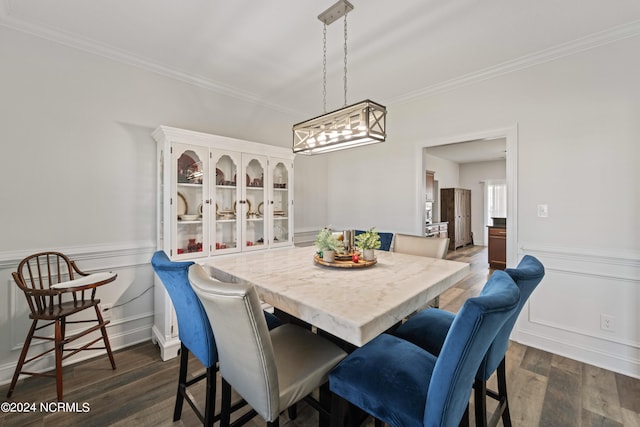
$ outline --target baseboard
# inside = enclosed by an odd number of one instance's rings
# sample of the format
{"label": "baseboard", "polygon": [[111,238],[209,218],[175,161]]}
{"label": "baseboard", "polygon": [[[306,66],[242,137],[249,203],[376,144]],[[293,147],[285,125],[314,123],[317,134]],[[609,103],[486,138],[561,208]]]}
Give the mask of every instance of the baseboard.
{"label": "baseboard", "polygon": [[552,336],[548,336],[538,333],[520,329],[515,336],[512,336],[512,340],[521,344],[565,357],[571,359],[576,360],[614,372],[634,378],[640,379],[640,358],[625,356],[623,348],[614,349],[610,348],[605,349],[595,347],[588,345],[578,345],[570,339],[562,339]]}

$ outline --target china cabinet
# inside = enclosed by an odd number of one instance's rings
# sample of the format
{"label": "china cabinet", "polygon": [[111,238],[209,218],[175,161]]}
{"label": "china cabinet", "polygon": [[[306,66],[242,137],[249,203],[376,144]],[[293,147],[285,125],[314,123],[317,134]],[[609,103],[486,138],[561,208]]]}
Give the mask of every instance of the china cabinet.
{"label": "china cabinet", "polygon": [[[173,261],[191,260],[201,262],[208,258],[232,253],[256,251],[293,245],[293,154],[290,149],[176,128],[161,126],[154,131],[153,136],[157,143],[158,181],[157,249],[164,250]],[[176,356],[180,345],[173,307],[163,286],[156,278],[155,317],[153,335],[160,347],[163,360]]]}

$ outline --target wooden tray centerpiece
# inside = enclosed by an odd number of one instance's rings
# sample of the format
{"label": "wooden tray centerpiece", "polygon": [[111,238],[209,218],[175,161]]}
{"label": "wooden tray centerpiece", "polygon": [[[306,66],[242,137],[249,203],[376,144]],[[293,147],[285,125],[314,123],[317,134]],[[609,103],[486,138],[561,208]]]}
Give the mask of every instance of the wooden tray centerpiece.
{"label": "wooden tray centerpiece", "polygon": [[[333,233],[329,228],[324,228],[316,235],[315,245],[318,251],[314,256],[314,263],[325,266],[339,268],[361,268],[368,267],[377,263],[377,259],[375,257],[371,260],[366,261],[362,258],[353,256],[357,250],[349,248],[345,248],[344,241],[344,233]],[[336,252],[334,261],[329,262],[324,260],[320,254],[325,251],[332,251]],[[346,249],[347,253],[343,253]]]}
{"label": "wooden tray centerpiece", "polygon": [[322,259],[318,254],[314,254],[314,262],[321,265],[336,268],[362,268],[369,267],[377,263],[377,259],[375,256],[373,260],[365,261],[364,259],[360,258],[358,262],[353,262],[351,254],[345,255],[336,255],[334,262],[327,262]]}

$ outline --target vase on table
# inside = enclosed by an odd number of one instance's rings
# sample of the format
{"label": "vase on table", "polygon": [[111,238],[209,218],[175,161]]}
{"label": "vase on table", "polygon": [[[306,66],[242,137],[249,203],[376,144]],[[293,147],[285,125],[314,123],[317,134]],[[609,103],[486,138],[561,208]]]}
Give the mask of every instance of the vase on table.
{"label": "vase on table", "polygon": [[363,257],[365,261],[373,261],[375,256],[374,253],[374,249],[363,249]]}
{"label": "vase on table", "polygon": [[327,250],[323,251],[322,252],[322,257],[323,261],[328,262],[334,262],[335,260],[335,251]]}

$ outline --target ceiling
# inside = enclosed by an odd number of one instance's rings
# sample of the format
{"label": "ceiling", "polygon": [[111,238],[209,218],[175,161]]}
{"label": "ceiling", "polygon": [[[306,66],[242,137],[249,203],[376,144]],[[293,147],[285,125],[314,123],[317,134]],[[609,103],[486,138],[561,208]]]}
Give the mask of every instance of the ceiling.
{"label": "ceiling", "polygon": [[[0,0],[0,24],[133,65],[303,118],[322,113],[322,23],[316,18],[335,0],[187,0],[121,0],[99,1],[75,0]],[[350,0],[355,7],[348,17],[348,104],[368,98],[387,105],[434,93],[547,61],[616,40],[640,34],[640,3],[636,0],[547,0],[525,1],[503,0],[405,0],[394,2],[386,0]],[[339,20],[327,27],[327,110],[343,107],[343,21]]]}
{"label": "ceiling", "polygon": [[429,147],[425,149],[428,154],[460,164],[500,160],[506,160],[506,138],[495,138],[493,139],[483,139]]}

